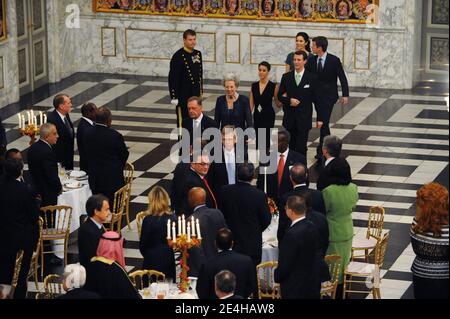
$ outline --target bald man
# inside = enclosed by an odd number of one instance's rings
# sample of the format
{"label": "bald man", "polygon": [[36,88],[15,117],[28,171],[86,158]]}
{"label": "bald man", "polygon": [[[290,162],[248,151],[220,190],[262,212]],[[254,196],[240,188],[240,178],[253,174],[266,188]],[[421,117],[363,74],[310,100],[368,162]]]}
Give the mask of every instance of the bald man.
{"label": "bald man", "polygon": [[204,189],[200,187],[193,187],[188,194],[188,202],[193,211],[191,218],[199,219],[202,239],[202,243],[200,248],[191,249],[189,263],[190,270],[189,275],[194,277],[198,277],[200,266],[208,259],[216,255],[217,251],[215,244],[216,235],[218,230],[227,227],[224,217],[220,210],[206,207],[206,193]]}

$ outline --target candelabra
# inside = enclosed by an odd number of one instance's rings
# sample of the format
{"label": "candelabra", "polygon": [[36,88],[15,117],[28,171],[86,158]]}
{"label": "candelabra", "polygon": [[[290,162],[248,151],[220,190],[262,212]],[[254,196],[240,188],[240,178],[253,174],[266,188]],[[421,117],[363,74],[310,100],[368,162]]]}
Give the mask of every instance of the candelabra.
{"label": "candelabra", "polygon": [[36,136],[40,131],[40,126],[41,125],[47,122],[47,116],[41,112],[39,112],[39,119],[40,125],[38,126],[38,117],[34,115],[34,111],[26,111],[26,113],[28,118],[28,122],[25,121],[25,116],[18,112],[19,132],[24,136],[29,136],[31,140],[30,139],[29,145],[31,146],[36,140]]}
{"label": "candelabra", "polygon": [[29,145],[31,146],[36,140],[36,135],[39,134],[40,130],[39,127],[34,124],[29,124],[22,128],[20,128],[20,133],[24,136],[29,136],[31,140],[30,139]]}

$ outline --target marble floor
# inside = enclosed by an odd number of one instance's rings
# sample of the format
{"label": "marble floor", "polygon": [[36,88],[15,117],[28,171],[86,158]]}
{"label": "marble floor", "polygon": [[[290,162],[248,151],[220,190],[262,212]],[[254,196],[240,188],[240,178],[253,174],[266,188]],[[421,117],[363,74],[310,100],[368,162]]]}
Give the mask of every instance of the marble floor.
{"label": "marble floor", "polygon": [[[386,211],[384,228],[392,233],[382,273],[381,293],[383,298],[398,299],[413,299],[410,267],[414,257],[409,238],[409,227],[415,212],[415,191],[424,183],[436,181],[448,187],[449,165],[449,115],[445,100],[448,95],[448,85],[430,87],[419,86],[411,90],[390,90],[351,88],[350,104],[346,106],[336,105],[332,117],[332,133],[344,139],[343,154],[351,165],[353,178],[359,189],[359,201],[353,215],[356,236],[364,236],[369,208],[374,205],[383,205]],[[113,113],[113,127],[123,134],[130,151],[130,160],[136,169],[132,190],[131,212],[133,221],[138,212],[146,209],[148,190],[155,185],[169,187],[174,166],[169,157],[170,149],[175,142],[170,140],[169,134],[175,124],[175,117],[167,91],[167,78],[162,78],[113,74],[78,73],[58,83],[45,86],[22,98],[20,102],[0,108],[0,114],[6,127],[9,146],[23,150],[25,159],[29,138],[19,136],[16,112],[29,108],[45,111],[51,108],[53,96],[61,91],[71,96],[75,108],[71,116],[74,122],[79,123],[81,105],[88,101],[109,107]],[[131,231],[124,227],[126,264],[128,271],[141,267],[142,257],[138,249],[138,237],[134,220]],[[219,81],[207,81],[205,87],[205,98],[204,107],[208,115],[212,115],[216,98],[224,93]],[[308,161],[313,185],[318,177],[313,157],[319,134],[318,130],[314,129],[310,132]],[[70,247],[69,262],[77,262],[77,246],[73,243]],[[243,95],[249,91],[251,83],[242,83],[239,90]],[[50,273],[62,273],[62,267],[45,269]],[[278,112],[276,122],[277,126],[281,125],[282,113]],[[35,285],[30,282],[30,293],[36,292]],[[75,232],[71,241],[77,240]]]}

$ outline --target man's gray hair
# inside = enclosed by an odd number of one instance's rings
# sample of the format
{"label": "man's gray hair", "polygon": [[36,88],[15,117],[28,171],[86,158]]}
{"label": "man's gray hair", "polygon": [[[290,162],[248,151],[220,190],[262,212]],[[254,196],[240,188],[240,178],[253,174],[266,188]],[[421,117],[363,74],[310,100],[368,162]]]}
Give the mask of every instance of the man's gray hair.
{"label": "man's gray hair", "polygon": [[215,275],[215,282],[217,290],[218,290],[224,293],[230,293],[228,294],[234,293],[236,286],[236,278],[234,274],[230,271],[228,270],[222,270],[222,271]]}
{"label": "man's gray hair", "polygon": [[53,127],[55,127],[56,128],[54,124],[50,123],[45,123],[40,126],[40,136],[43,138],[45,138],[49,136],[51,132]]}
{"label": "man's gray hair", "polygon": [[230,81],[234,81],[236,88],[239,87],[239,80],[238,76],[234,73],[228,73],[224,75],[223,80],[223,86],[225,86],[225,82]]}
{"label": "man's gray hair", "polygon": [[338,137],[333,135],[329,135],[324,138],[323,144],[323,148],[327,149],[328,153],[333,157],[339,157],[341,152],[342,146],[342,140]]}
{"label": "man's gray hair", "polygon": [[65,267],[63,276],[63,280],[65,283],[67,288],[70,289],[81,288],[85,285],[86,281],[86,271],[84,267],[82,265],[78,264],[70,264]]}

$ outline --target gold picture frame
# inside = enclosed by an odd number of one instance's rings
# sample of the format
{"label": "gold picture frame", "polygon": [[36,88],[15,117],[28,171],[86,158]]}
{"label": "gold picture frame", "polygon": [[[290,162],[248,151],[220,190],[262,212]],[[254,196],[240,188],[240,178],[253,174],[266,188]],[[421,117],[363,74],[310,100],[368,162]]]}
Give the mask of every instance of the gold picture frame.
{"label": "gold picture frame", "polygon": [[212,18],[219,18],[286,21],[303,22],[316,22],[362,24],[377,24],[379,0],[93,0],[93,11],[99,13],[139,14]]}
{"label": "gold picture frame", "polygon": [[6,39],[7,37],[7,32],[6,13],[6,0],[0,0],[0,41],[2,41]]}

